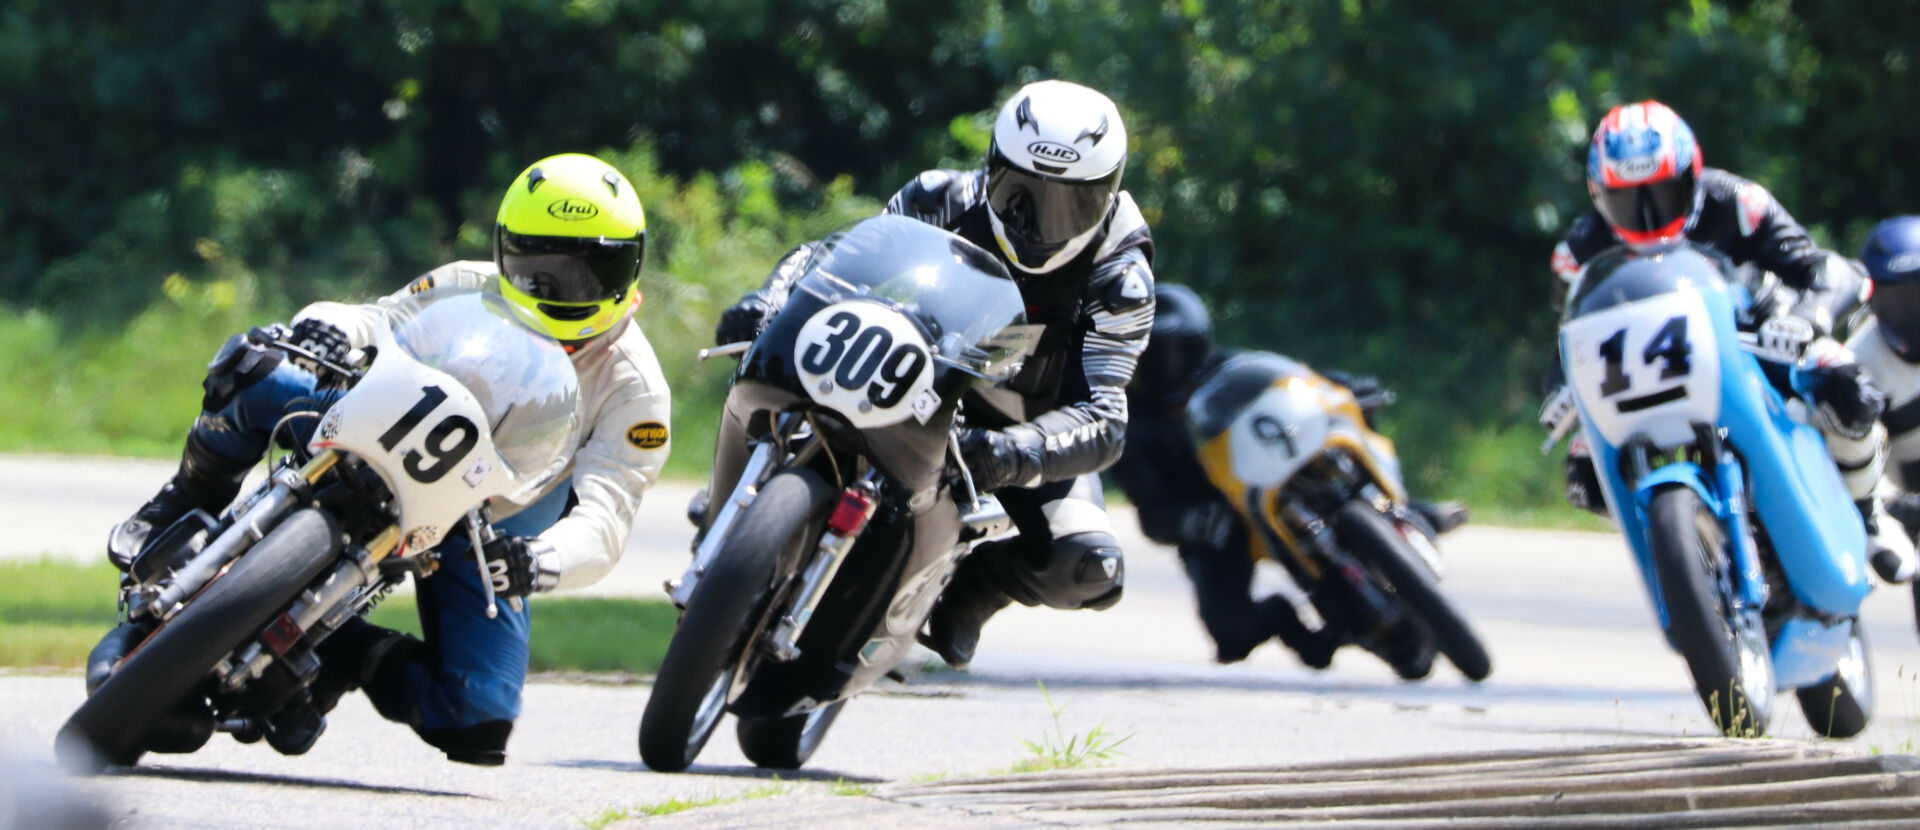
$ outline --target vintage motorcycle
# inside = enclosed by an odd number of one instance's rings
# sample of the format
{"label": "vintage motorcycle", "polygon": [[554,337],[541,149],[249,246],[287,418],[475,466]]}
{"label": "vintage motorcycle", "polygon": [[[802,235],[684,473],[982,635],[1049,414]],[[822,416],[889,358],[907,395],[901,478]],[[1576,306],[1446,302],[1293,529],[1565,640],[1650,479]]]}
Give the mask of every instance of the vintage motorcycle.
{"label": "vintage motorcycle", "polygon": [[[305,742],[285,746],[276,724],[318,721],[307,690],[320,668],[313,648],[352,616],[364,613],[409,574],[419,579],[441,567],[478,566],[487,585],[480,547],[491,534],[488,506],[508,512],[535,500],[569,466],[576,437],[577,378],[562,347],[517,319],[519,312],[494,292],[439,292],[417,294],[392,308],[373,345],[342,366],[281,340],[266,344],[321,367],[318,373],[348,387],[325,412],[288,415],[283,427],[306,415],[319,421],[262,483],[217,519],[198,509],[156,534],[133,559],[121,587],[122,624],[104,638],[89,661],[89,696],[57,734],[56,755],[69,770],[92,772],[109,763],[132,766],[147,751],[192,752],[217,729],[248,743],[262,738],[289,755],[305,751],[317,731],[305,730]],[[444,561],[435,547],[457,530],[469,536],[474,563]]]}
{"label": "vintage motorcycle", "polygon": [[[1211,373],[1188,399],[1187,419],[1207,475],[1252,528],[1253,555],[1278,561],[1306,593],[1319,615],[1370,651],[1383,656],[1436,647],[1471,681],[1484,680],[1492,670],[1489,655],[1463,616],[1437,587],[1443,571],[1432,528],[1410,509],[1392,442],[1370,428],[1352,391],[1289,359],[1268,352],[1237,354]],[[1409,680],[1424,676],[1432,663],[1388,659]]]}
{"label": "vintage motorcycle", "polygon": [[1864,730],[1872,711],[1872,669],[1858,614],[1870,586],[1864,525],[1801,399],[1783,397],[1782,388],[1805,389],[1798,350],[1779,346],[1811,340],[1811,326],[1784,315],[1762,324],[1783,329],[1779,336],[1746,335],[1737,324],[1751,299],[1707,257],[1685,246],[1655,253],[1608,252],[1588,266],[1566,305],[1559,338],[1567,384],[1542,417],[1555,431],[1545,450],[1577,425],[1588,445],[1611,513],[1628,541],[1669,643],[1687,661],[1698,694],[1718,728],[1730,735],[1762,735],[1770,722],[1777,691],[1795,690],[1808,724],[1823,736],[1846,737]]}
{"label": "vintage motorcycle", "polygon": [[711,351],[744,354],[726,400],[710,492],[721,495],[700,513],[704,525],[690,567],[667,588],[682,614],[639,725],[639,751],[648,768],[677,772],[692,764],[726,711],[738,716],[737,738],[747,757],[762,767],[797,768],[809,758],[847,701],[890,672],[907,656],[939,593],[973,543],[1010,527],[1006,513],[991,495],[976,493],[959,458],[956,432],[962,400],[972,389],[1012,378],[1031,349],[1038,327],[1026,324],[1022,296],[1002,265],[980,248],[939,228],[899,216],[878,216],[846,227],[819,242],[784,306],[753,343]]}

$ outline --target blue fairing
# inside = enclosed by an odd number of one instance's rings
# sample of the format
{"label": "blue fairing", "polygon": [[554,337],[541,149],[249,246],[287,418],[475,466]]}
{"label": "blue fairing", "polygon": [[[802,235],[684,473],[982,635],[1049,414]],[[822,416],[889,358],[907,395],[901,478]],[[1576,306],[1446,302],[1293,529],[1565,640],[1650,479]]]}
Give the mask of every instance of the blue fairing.
{"label": "blue fairing", "polygon": [[[1718,345],[1720,397],[1717,422],[1709,425],[1721,438],[1689,453],[1654,453],[1660,465],[1631,483],[1623,479],[1623,447],[1610,444],[1597,428],[1584,396],[1578,403],[1604,491],[1640,568],[1663,628],[1668,625],[1647,536],[1647,508],[1656,490],[1677,485],[1692,488],[1718,518],[1732,543],[1737,598],[1753,609],[1766,604],[1767,588],[1753,536],[1769,539],[1788,587],[1801,604],[1824,616],[1854,617],[1870,587],[1865,558],[1867,540],[1863,525],[1818,430],[1793,418],[1782,395],[1769,380],[1758,358],[1740,347],[1735,313],[1746,297],[1720,280],[1681,268],[1632,268],[1614,260],[1615,269],[1598,275],[1590,271],[1569,302],[1568,320],[1683,290],[1699,294],[1712,330],[1692,337],[1713,337]],[[1791,626],[1792,639],[1774,642],[1782,686],[1817,682],[1831,673],[1833,661],[1845,652],[1845,640],[1821,624]],[[1750,498],[1760,527],[1745,533]],[[1562,353],[1565,361],[1570,346],[1563,330]],[[1674,272],[1693,277],[1686,283],[1675,281]]]}

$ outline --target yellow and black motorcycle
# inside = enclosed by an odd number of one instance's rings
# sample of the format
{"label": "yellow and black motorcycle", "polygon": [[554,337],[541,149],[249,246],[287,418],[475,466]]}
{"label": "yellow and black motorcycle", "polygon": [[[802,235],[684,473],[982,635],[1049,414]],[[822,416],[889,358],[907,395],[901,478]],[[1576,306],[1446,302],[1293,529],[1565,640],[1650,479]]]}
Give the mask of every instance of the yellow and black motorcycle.
{"label": "yellow and black motorcycle", "polygon": [[1187,416],[1206,474],[1249,525],[1254,557],[1277,560],[1303,589],[1321,617],[1370,651],[1387,655],[1400,637],[1424,637],[1472,681],[1484,680],[1492,669],[1486,650],[1459,610],[1437,588],[1443,569],[1431,527],[1410,508],[1392,442],[1370,428],[1352,391],[1287,358],[1257,351],[1233,356],[1206,378],[1188,401]]}

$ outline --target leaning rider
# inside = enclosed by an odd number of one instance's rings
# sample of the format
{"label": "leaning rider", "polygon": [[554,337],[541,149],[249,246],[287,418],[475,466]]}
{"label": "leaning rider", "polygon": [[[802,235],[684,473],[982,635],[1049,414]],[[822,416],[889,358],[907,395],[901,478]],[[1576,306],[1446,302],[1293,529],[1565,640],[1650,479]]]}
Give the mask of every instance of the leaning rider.
{"label": "leaning rider", "polygon": [[[1066,609],[1111,607],[1122,595],[1122,557],[1105,509],[1097,474],[1118,459],[1126,430],[1125,391],[1153,321],[1151,232],[1131,197],[1119,188],[1127,156],[1127,134],[1117,107],[1103,93],[1057,79],[1026,85],[1006,101],[997,118],[983,170],[926,170],[891,198],[885,212],[906,215],[951,231],[997,256],[1010,269],[1026,301],[1029,321],[1045,326],[1035,351],[1007,387],[1020,395],[1020,413],[969,403],[960,452],[979,490],[996,491],[1019,531],[1017,536],[980,545],[962,561],[930,617],[926,643],[956,668],[971,662],[985,621],[1012,602]],[[722,344],[754,339],[783,302],[813,249],[805,244],[784,259],[764,286],[723,313],[715,337]]]}
{"label": "leaning rider", "polygon": [[[1311,668],[1325,669],[1345,639],[1344,632],[1325,626],[1311,630],[1301,620],[1291,600],[1278,594],[1256,600],[1250,595],[1255,563],[1248,529],[1225,496],[1208,477],[1188,426],[1186,407],[1191,395],[1231,358],[1246,352],[1215,347],[1210,314],[1200,297],[1186,286],[1164,283],[1156,286],[1156,312],[1149,344],[1127,391],[1130,411],[1125,452],[1110,472],[1135,506],[1143,533],[1154,541],[1176,546],[1183,566],[1194,587],[1199,617],[1215,644],[1218,663],[1239,662],[1269,638],[1278,639]],[[1405,678],[1425,677],[1434,656],[1427,637],[1406,637],[1391,642],[1382,656]],[[1375,410],[1393,398],[1375,379],[1328,371],[1323,376],[1352,390],[1370,427]],[[1467,510],[1458,503],[1411,499],[1409,505],[1436,534],[1451,530],[1466,522]]]}
{"label": "leaning rider", "polygon": [[[180,469],[160,492],[110,535],[109,556],[123,570],[149,535],[196,509],[216,514],[235,499],[247,470],[268,451],[272,431],[287,413],[322,410],[338,392],[323,388],[313,371],[262,344],[268,337],[284,338],[336,363],[372,342],[387,310],[414,293],[484,290],[519,306],[569,352],[579,379],[582,433],[569,470],[539,500],[496,523],[501,536],[484,547],[495,592],[503,599],[592,584],[609,571],[623,551],[642,494],[654,485],[668,454],[669,391],[651,346],[632,316],[642,300],[639,287],[646,237],[643,209],[631,183],[609,164],[590,156],[567,153],[538,161],[513,180],[498,209],[493,262],[459,261],[436,268],[393,295],[365,305],[318,302],[299,312],[290,328],[259,329],[231,338],[208,367],[202,413],[188,435]],[[323,716],[344,692],[361,686],[383,717],[405,723],[454,761],[487,765],[502,764],[528,666],[529,616],[524,604],[491,620],[477,569],[449,567],[418,583],[418,604],[425,641],[354,618],[319,645],[323,669],[312,689],[312,705],[285,708],[266,724],[266,739],[284,754],[304,753],[324,728]],[[442,553],[459,560],[467,537],[450,535]],[[295,419],[296,441],[303,445],[314,419]],[[549,210],[560,203],[587,209]]]}
{"label": "leaning rider", "polygon": [[[1812,337],[1792,346],[1805,348],[1802,368],[1813,381],[1810,399],[1813,418],[1861,513],[1872,540],[1871,564],[1884,581],[1901,583],[1913,577],[1915,548],[1874,495],[1887,455],[1886,430],[1877,422],[1886,400],[1847,348],[1831,337],[1835,324],[1860,305],[1867,286],[1855,264],[1817,244],[1762,185],[1704,164],[1691,127],[1666,105],[1651,100],[1613,108],[1600,123],[1590,143],[1587,177],[1594,208],[1577,218],[1553,253],[1552,268],[1567,290],[1596,255],[1620,245],[1643,252],[1687,242],[1728,266],[1731,278],[1744,283],[1752,302],[1742,329],[1760,329],[1771,318],[1803,320]],[[1607,511],[1588,449],[1576,439],[1567,462],[1567,495],[1573,505],[1603,514]]]}

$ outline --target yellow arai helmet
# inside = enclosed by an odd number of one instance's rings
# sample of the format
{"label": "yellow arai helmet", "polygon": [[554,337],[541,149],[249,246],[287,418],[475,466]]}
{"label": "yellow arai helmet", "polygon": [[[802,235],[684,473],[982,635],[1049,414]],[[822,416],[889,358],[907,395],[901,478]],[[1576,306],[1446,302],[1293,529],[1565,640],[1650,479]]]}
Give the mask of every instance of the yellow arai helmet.
{"label": "yellow arai helmet", "polygon": [[585,154],[562,154],[537,161],[516,178],[500,203],[495,234],[495,254],[503,297],[527,311],[536,325],[570,348],[613,330],[642,302],[637,280],[642,267],[646,238],[643,208],[629,181],[608,163]]}

